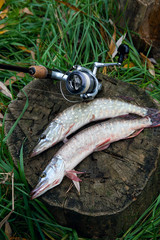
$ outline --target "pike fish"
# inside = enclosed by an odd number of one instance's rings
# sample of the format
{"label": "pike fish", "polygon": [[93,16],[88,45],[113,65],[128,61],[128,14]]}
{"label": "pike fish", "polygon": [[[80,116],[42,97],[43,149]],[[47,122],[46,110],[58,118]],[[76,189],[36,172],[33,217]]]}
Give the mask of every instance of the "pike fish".
{"label": "pike fish", "polygon": [[29,157],[33,157],[39,154],[54,145],[60,141],[64,140],[65,141],[68,136],[83,126],[91,122],[99,120],[103,120],[108,118],[112,118],[129,114],[129,113],[138,115],[143,117],[157,111],[157,110],[150,108],[146,108],[138,106],[133,104],[118,100],[107,99],[103,98],[99,98],[89,102],[82,103],[76,104],[68,108],[56,116],[41,135],[39,140],[37,144],[31,153]]}
{"label": "pike fish", "polygon": [[51,160],[41,175],[39,182],[31,193],[31,199],[38,197],[50,189],[60,184],[65,176],[71,179],[74,183],[78,191],[80,192],[80,188],[79,181],[81,181],[77,176],[78,173],[82,173],[74,170],[74,169],[82,160],[95,151],[100,151],[105,149],[109,147],[110,143],[115,142],[122,139],[125,139],[137,136],[144,128],[160,126],[160,111],[159,113],[153,114],[149,116],[137,119],[130,120],[122,119],[113,119],[100,123],[94,125],[83,130],[74,136],[65,144],[61,147]]}

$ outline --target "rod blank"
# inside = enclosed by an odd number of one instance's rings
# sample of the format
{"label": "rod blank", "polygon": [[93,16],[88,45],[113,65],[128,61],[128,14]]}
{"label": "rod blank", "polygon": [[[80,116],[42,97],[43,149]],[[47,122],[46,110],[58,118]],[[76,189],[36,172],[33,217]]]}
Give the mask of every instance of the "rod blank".
{"label": "rod blank", "polygon": [[13,71],[23,72],[26,73],[30,73],[30,69],[25,67],[16,66],[5,64],[0,64],[0,69],[8,70]]}

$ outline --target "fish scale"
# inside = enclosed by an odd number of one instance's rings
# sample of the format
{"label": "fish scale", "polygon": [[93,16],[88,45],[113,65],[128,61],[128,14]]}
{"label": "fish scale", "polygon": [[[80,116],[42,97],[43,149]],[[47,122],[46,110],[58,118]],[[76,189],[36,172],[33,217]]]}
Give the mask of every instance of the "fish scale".
{"label": "fish scale", "polygon": [[68,136],[83,126],[91,122],[99,120],[103,120],[109,118],[113,118],[131,113],[136,114],[143,117],[153,112],[156,112],[157,110],[141,107],[133,104],[118,100],[102,98],[98,98],[88,102],[79,103],[72,106],[66,109],[62,112],[57,115],[51,122],[46,129],[41,135],[37,145],[36,145],[31,154],[31,157],[35,156],[54,145],[60,141],[65,140],[67,136]]}
{"label": "fish scale", "polygon": [[84,159],[89,155],[95,151],[100,151],[105,149],[109,147],[110,143],[129,138],[137,136],[144,128],[151,127],[155,127],[160,126],[160,113],[158,112],[145,117],[132,120],[133,119],[113,119],[96,124],[83,130],[71,138],[67,143],[63,145],[53,157],[42,174],[39,182],[35,188],[31,193],[31,198],[33,199],[39,196],[54,187],[61,183],[64,177],[65,176],[69,177],[74,183],[78,191],[80,191],[80,187],[79,182],[80,180],[77,176],[78,172],[73,169]]}
{"label": "fish scale", "polygon": [[126,138],[136,131],[136,130],[148,127],[152,124],[150,118],[147,117],[145,118],[133,120],[127,120],[115,119],[106,121],[102,123],[96,124],[84,130],[72,137],[70,141],[69,141],[64,145],[63,145],[57,153],[56,156],[60,156],[63,160],[64,159],[66,171],[68,171],[72,169],[81,162],[84,158],[90,154],[95,151],[98,151],[98,146],[100,146],[100,149],[103,148],[103,142],[105,146],[105,144],[107,140],[107,145],[118,140]]}

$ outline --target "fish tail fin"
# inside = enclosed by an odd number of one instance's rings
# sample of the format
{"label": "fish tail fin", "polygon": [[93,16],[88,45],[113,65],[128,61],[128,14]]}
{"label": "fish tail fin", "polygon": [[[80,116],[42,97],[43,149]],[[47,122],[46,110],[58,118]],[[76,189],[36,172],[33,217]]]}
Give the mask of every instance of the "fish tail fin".
{"label": "fish tail fin", "polygon": [[149,116],[153,114],[155,114],[159,113],[159,110],[154,108],[147,108],[147,114],[145,115]]}
{"label": "fish tail fin", "polygon": [[151,123],[152,121],[151,127],[156,127],[160,126],[160,111],[155,112],[157,113],[153,113],[148,116],[151,120]]}

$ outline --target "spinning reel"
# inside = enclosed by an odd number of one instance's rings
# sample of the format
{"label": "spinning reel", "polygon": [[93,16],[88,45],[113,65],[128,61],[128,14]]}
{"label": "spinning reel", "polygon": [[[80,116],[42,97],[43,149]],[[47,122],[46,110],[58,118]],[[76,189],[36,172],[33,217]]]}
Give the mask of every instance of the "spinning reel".
{"label": "spinning reel", "polygon": [[23,72],[28,73],[34,77],[39,78],[49,78],[54,79],[65,82],[65,85],[68,92],[74,95],[78,95],[83,99],[93,99],[101,88],[101,84],[96,77],[97,69],[101,67],[114,66],[120,66],[124,59],[125,54],[129,54],[129,48],[127,45],[123,44],[119,46],[118,51],[119,59],[118,57],[118,62],[114,63],[103,63],[95,62],[93,66],[93,70],[88,69],[79,65],[73,66],[73,71],[65,73],[63,73],[58,70],[52,70],[48,69],[43,66],[32,66],[28,68],[25,68],[17,66],[8,65],[0,64],[0,68],[15,71],[19,71]]}

